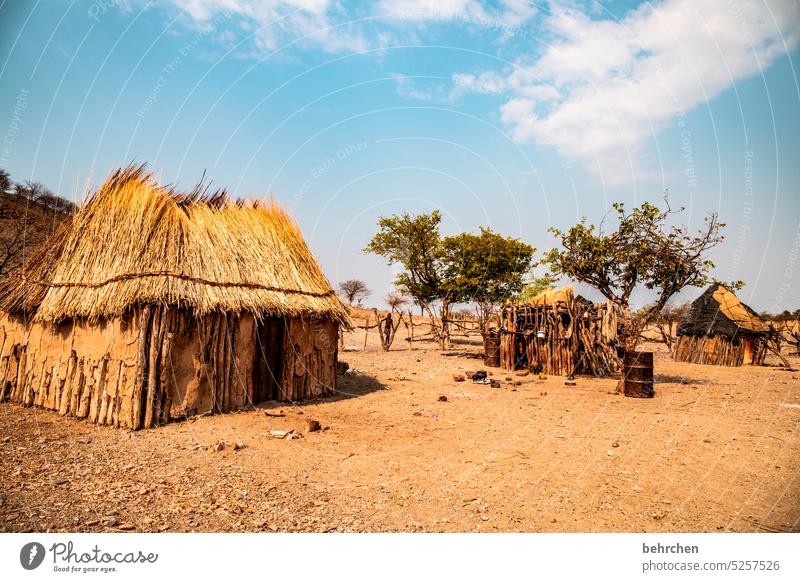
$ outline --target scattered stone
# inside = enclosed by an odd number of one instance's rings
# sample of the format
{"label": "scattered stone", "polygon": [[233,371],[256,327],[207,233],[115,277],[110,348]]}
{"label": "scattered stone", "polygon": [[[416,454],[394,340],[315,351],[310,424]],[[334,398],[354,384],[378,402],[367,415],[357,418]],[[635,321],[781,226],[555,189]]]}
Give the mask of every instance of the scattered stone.
{"label": "scattered stone", "polygon": [[608,449],[607,454],[608,456],[612,457],[613,455],[613,451],[609,450]]}
{"label": "scattered stone", "polygon": [[613,449],[614,448],[618,448],[619,447],[619,443],[616,441],[615,440],[612,444]]}
{"label": "scattered stone", "polygon": [[269,530],[273,532],[277,532],[278,531],[278,527],[276,525],[272,524],[271,523],[268,527]]}
{"label": "scattered stone", "polygon": [[321,430],[321,424],[316,420],[309,418],[305,419],[305,432],[316,432]]}
{"label": "scattered stone", "polygon": [[136,528],[135,527],[135,526],[131,524],[127,523],[117,526],[119,527],[117,528],[123,531],[130,531]]}
{"label": "scattered stone", "polygon": [[547,392],[546,391],[542,391],[541,393],[540,391],[540,396],[546,396],[547,394]]}
{"label": "scattered stone", "polygon": [[240,442],[236,442],[235,444],[234,442],[233,449],[234,451],[244,449],[242,448],[246,448],[245,444]]}
{"label": "scattered stone", "polygon": [[220,441],[215,445],[214,450],[214,452],[220,452],[224,450],[225,446],[225,445],[224,441]]}
{"label": "scattered stone", "polygon": [[440,402],[447,402],[448,400],[447,396],[445,395],[440,395],[437,400]]}
{"label": "scattered stone", "polygon": [[495,380],[491,380],[490,382],[490,386],[493,388],[499,388],[501,387],[501,383],[499,381]]}
{"label": "scattered stone", "polygon": [[57,479],[52,482],[54,486],[55,485],[63,485],[69,483],[69,480],[65,479]]}
{"label": "scattered stone", "polygon": [[547,377],[544,373],[540,373],[538,376],[538,379],[541,380],[546,380],[547,378]]}
{"label": "scattered stone", "polygon": [[515,375],[519,377],[524,377],[529,375],[530,371],[528,369],[524,369],[522,370],[518,370],[514,372]]}
{"label": "scattered stone", "polygon": [[105,527],[113,527],[118,525],[119,521],[117,517],[112,515],[107,516],[103,517],[102,522]]}
{"label": "scattered stone", "polygon": [[513,379],[512,376],[507,376],[506,375],[505,380],[510,382]]}
{"label": "scattered stone", "polygon": [[574,381],[570,381],[568,380],[564,382],[564,385],[569,386],[577,386],[577,383]]}
{"label": "scattered stone", "polygon": [[453,380],[456,382],[464,382],[466,379],[465,375],[461,374],[454,374],[453,376]]}
{"label": "scattered stone", "polygon": [[521,386],[523,381],[517,380],[513,382],[514,387],[515,386]]}
{"label": "scattered stone", "polygon": [[79,438],[78,437],[77,442],[84,444],[90,444],[92,441],[92,439],[88,437],[83,437],[85,438]]}
{"label": "scattered stone", "polygon": [[412,415],[417,417],[422,416],[422,413],[418,411],[415,411]]}

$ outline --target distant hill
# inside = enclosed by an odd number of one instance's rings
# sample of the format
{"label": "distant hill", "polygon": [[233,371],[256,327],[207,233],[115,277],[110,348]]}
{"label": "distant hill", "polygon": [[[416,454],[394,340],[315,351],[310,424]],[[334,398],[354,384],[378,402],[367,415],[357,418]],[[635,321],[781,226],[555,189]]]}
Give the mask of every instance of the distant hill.
{"label": "distant hill", "polygon": [[11,192],[0,192],[0,278],[7,276],[9,272],[21,265],[26,258],[54,232],[61,222],[70,217],[76,207],[73,203],[48,192],[35,199],[13,191]]}

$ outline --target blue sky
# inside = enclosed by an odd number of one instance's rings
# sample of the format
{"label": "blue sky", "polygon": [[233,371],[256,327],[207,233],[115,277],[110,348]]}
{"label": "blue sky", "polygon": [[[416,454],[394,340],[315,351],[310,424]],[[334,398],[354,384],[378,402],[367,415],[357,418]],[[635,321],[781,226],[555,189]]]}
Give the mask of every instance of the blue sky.
{"label": "blue sky", "polygon": [[487,225],[546,250],[554,243],[547,226],[567,227],[582,216],[598,222],[613,202],[659,201],[668,187],[672,207],[686,206],[680,221],[698,226],[709,211],[719,212],[727,227],[727,240],[714,254],[716,278],[748,282],[740,296],[758,309],[780,310],[800,307],[800,93],[797,76],[800,11],[796,2],[554,2],[451,0],[387,0],[371,4],[314,0],[223,0],[26,2],[5,0],[0,6],[0,164],[17,180],[34,179],[75,200],[111,170],[132,160],[145,161],[163,181],[189,188],[204,174],[239,197],[273,195],[293,212],[331,282],[362,277],[376,293],[369,303],[380,304],[396,273],[378,257],[362,254],[380,215],[441,209],[447,234]]}

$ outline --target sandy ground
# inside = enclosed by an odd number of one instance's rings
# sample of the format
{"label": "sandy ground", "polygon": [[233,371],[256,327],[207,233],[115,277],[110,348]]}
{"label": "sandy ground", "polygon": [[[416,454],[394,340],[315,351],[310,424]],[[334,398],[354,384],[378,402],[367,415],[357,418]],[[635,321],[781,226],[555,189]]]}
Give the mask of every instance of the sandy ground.
{"label": "sandy ground", "polygon": [[[339,356],[357,371],[340,378],[339,397],[292,406],[272,404],[257,410],[202,418],[132,433],[63,418],[54,413],[4,404],[0,411],[0,531],[571,531],[800,531],[800,373],[772,367],[723,368],[673,363],[662,346],[656,344],[656,398],[644,401],[611,395],[616,380],[579,377],[576,386],[566,386],[563,378],[516,377],[496,368],[491,370],[502,388],[453,381],[454,373],[481,369],[480,346],[465,342],[444,354],[430,343],[410,352],[402,340],[386,355],[372,337],[365,352],[363,330],[347,338],[347,350]],[[269,430],[303,429],[307,418],[319,420],[324,428],[295,440],[278,440]]]}

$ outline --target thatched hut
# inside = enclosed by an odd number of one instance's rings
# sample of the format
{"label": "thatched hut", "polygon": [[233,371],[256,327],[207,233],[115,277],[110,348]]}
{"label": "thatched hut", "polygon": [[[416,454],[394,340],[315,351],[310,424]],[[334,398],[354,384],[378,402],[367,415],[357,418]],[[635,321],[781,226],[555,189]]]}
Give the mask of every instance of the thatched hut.
{"label": "thatched hut", "polygon": [[274,203],[235,202],[221,192],[194,191],[185,195],[160,186],[140,166],[116,171],[72,218],[0,287],[0,399],[38,406],[102,424],[140,429],[196,414],[233,410],[267,400],[291,401],[326,395],[335,391],[338,328],[349,320],[346,308],[334,293],[309,250],[296,223]]}
{"label": "thatched hut", "polygon": [[697,299],[693,302],[688,313],[678,327],[677,338],[673,351],[673,360],[693,363],[717,365],[737,366],[751,364],[760,365],[764,362],[770,330],[769,325],[759,318],[756,312],[739,300],[735,294],[720,284],[714,283]]}
{"label": "thatched hut", "polygon": [[502,368],[510,370],[528,369],[534,372],[566,376],[577,373],[596,375],[605,375],[617,372],[621,364],[617,354],[618,312],[611,303],[595,304],[576,294],[570,285],[559,289],[548,290],[522,304],[510,303],[504,306],[501,311],[500,346],[500,362]]}

